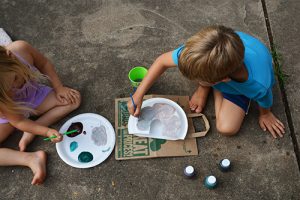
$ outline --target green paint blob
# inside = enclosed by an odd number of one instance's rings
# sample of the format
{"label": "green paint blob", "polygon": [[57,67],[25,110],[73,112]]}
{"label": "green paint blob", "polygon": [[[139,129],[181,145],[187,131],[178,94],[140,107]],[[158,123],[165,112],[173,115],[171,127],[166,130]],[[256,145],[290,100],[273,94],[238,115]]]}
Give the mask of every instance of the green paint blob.
{"label": "green paint blob", "polygon": [[150,143],[150,149],[153,151],[157,151],[161,149],[161,145],[167,142],[166,141],[165,139],[153,139]]}
{"label": "green paint blob", "polygon": [[78,147],[78,143],[74,141],[70,143],[70,150],[71,152],[75,151]]}
{"label": "green paint blob", "polygon": [[111,148],[110,146],[108,149],[104,150],[101,151],[103,152],[108,152]]}
{"label": "green paint blob", "polygon": [[78,157],[78,161],[83,163],[87,163],[93,160],[93,155],[89,152],[81,152]]}

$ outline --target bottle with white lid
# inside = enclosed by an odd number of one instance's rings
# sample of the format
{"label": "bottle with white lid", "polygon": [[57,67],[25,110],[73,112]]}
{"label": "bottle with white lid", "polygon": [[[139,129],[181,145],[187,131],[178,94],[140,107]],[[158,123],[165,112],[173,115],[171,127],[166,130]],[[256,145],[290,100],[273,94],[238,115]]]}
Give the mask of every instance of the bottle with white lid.
{"label": "bottle with white lid", "polygon": [[195,176],[195,170],[193,166],[189,165],[190,166],[186,166],[184,169],[184,174],[187,178],[191,178]]}
{"label": "bottle with white lid", "polygon": [[230,160],[226,158],[227,159],[222,159],[219,164],[219,167],[222,172],[226,172],[230,170],[231,166],[231,164]]}
{"label": "bottle with white lid", "polygon": [[204,180],[204,184],[206,188],[210,189],[214,189],[217,185],[217,180],[215,176],[211,175],[209,176],[207,176]]}

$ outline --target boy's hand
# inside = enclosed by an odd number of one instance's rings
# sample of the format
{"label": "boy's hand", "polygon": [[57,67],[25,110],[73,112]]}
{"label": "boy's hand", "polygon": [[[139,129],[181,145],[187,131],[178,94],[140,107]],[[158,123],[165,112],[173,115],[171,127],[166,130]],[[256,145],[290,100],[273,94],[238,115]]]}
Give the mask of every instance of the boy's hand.
{"label": "boy's hand", "polygon": [[64,104],[71,103],[73,104],[77,102],[80,97],[80,95],[78,91],[67,87],[61,86],[56,88],[55,87],[56,96],[59,101]]}
{"label": "boy's hand", "polygon": [[281,137],[283,137],[283,135],[285,132],[284,128],[285,128],[283,124],[280,120],[275,117],[271,111],[259,115],[259,122],[260,126],[264,131],[268,130],[272,135],[276,139],[278,134]]}
{"label": "boy's hand", "polygon": [[50,141],[56,143],[62,141],[63,137],[64,136],[57,131],[58,130],[53,129],[49,129],[46,134],[47,137],[50,137],[55,135],[57,137],[53,139]]}
{"label": "boy's hand", "polygon": [[207,98],[211,87],[199,85],[199,86],[195,92],[194,93],[190,101],[189,100],[190,109],[195,112],[198,113],[202,112],[206,103]]}
{"label": "boy's hand", "polygon": [[142,98],[139,98],[134,95],[132,97],[136,106],[136,109],[135,109],[131,99],[127,102],[127,104],[128,110],[130,114],[136,117],[140,115],[140,113],[142,102]]}

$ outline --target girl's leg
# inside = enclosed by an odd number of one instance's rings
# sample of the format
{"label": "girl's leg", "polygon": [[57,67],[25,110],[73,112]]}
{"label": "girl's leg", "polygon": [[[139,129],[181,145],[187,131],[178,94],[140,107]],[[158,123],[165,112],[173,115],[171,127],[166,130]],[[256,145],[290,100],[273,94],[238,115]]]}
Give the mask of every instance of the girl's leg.
{"label": "girl's leg", "polygon": [[[81,100],[80,95],[74,104],[68,103],[63,105],[56,97],[55,92],[51,92],[45,99],[42,104],[38,106],[36,110],[37,110],[38,114],[43,114],[35,121],[38,123],[45,126],[48,126],[56,122],[61,119],[68,114],[79,107]],[[20,152],[21,151],[25,151],[26,148],[29,143],[34,139],[35,135],[25,132],[24,133],[19,143]]]}
{"label": "girl's leg", "polygon": [[240,128],[245,116],[245,111],[241,108],[227,99],[224,99],[222,93],[214,89],[215,106],[216,122],[216,126],[219,133],[226,136],[231,136],[237,134]]}
{"label": "girl's leg", "polygon": [[[41,151],[30,153],[17,151],[6,148],[0,148],[0,166],[6,166],[19,165],[26,166],[30,167],[34,174],[34,176],[32,180],[32,184],[40,184],[44,181],[46,174],[46,156],[45,152]],[[14,127],[9,124],[10,123],[6,123],[4,124],[0,124],[0,143],[1,143],[14,131]]]}
{"label": "girl's leg", "polygon": [[33,152],[27,153],[29,152],[22,152],[6,148],[0,148],[0,166],[13,166],[17,165],[26,166],[30,167],[33,172],[34,176],[32,180],[31,184],[36,185],[42,184],[46,176],[46,153],[42,151]]}
{"label": "girl's leg", "polygon": [[10,124],[8,123],[4,123],[6,124],[0,124],[0,144],[14,131],[14,127]]}

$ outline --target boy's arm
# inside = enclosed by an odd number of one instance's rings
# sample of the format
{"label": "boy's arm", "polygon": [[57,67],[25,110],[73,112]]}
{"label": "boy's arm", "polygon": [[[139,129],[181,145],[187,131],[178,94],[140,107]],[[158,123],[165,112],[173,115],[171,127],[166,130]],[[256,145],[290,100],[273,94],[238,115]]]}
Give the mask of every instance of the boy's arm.
{"label": "boy's arm", "polygon": [[158,57],[149,69],[147,74],[137,89],[133,96],[134,101],[137,107],[135,111],[131,101],[128,102],[128,108],[129,112],[135,116],[139,115],[143,97],[156,80],[160,77],[162,73],[164,73],[167,69],[172,67],[176,67],[176,65],[173,60],[172,57],[172,51],[163,54]]}
{"label": "boy's arm", "polygon": [[278,119],[274,115],[271,111],[271,107],[273,103],[273,99],[272,88],[269,88],[265,93],[263,92],[260,94],[262,95],[261,97],[256,99],[257,102],[259,106],[259,114],[260,112],[259,121],[260,126],[264,131],[268,130],[271,133],[274,138],[277,138],[277,135],[281,137],[283,137],[283,135],[285,132],[283,123]]}
{"label": "boy's arm", "polygon": [[277,134],[278,135],[281,137],[283,137],[284,132],[285,134],[284,128],[285,128],[283,123],[272,113],[270,108],[264,108],[260,106],[259,107],[259,114],[260,112],[259,121],[260,126],[264,131],[268,130],[271,133],[274,138],[277,138]]}

